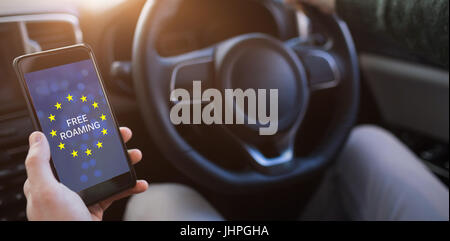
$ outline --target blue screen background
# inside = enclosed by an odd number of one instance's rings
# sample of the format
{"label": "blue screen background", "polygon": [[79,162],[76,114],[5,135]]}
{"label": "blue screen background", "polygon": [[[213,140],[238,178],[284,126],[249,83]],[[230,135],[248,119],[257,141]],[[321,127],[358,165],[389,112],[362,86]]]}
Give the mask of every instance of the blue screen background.
{"label": "blue screen background", "polygon": [[[103,92],[98,79],[97,73],[91,60],[85,60],[79,62],[58,66],[25,74],[27,85],[43,131],[49,141],[53,162],[60,181],[72,190],[78,192],[130,171],[120,139],[120,133],[117,132]],[[61,141],[60,133],[97,121],[100,123],[100,128]],[[75,117],[85,114],[89,122],[69,127],[66,120]],[[92,150],[92,155],[88,155],[84,152],[88,149]],[[71,154],[74,150],[79,152],[76,158]],[[49,115],[55,115],[55,120],[50,122]],[[71,102],[66,98],[69,94],[74,97]],[[99,141],[103,143],[103,147],[99,149],[97,145]],[[61,103],[61,110],[55,107],[56,103]],[[60,142],[65,145],[64,149],[59,149]],[[84,103],[80,98],[84,96],[88,98]],[[98,102],[98,108],[92,107],[94,102]],[[57,136],[50,135],[53,130],[57,132]],[[107,120],[101,120],[101,115],[105,115]],[[103,128],[107,130],[106,136],[102,132]]]}

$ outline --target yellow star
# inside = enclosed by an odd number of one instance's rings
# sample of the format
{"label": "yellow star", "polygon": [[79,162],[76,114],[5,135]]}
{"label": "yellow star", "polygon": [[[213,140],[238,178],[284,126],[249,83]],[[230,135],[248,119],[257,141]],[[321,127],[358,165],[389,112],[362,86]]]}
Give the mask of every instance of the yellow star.
{"label": "yellow star", "polygon": [[57,136],[57,132],[54,130],[53,129],[50,133],[52,137]]}
{"label": "yellow star", "polygon": [[80,98],[82,101],[82,102],[86,102],[87,101],[87,97],[83,96]]}
{"label": "yellow star", "polygon": [[73,95],[72,97],[69,93],[68,96],[65,98],[69,101],[72,101],[73,99]]}
{"label": "yellow star", "polygon": [[57,102],[56,105],[53,106],[55,106],[57,110],[62,109],[61,104]]}
{"label": "yellow star", "polygon": [[49,118],[51,122],[55,121],[55,116],[51,114],[48,118]]}
{"label": "yellow star", "polygon": [[97,109],[98,108],[98,104],[99,103],[95,102],[91,105],[95,108],[93,109]]}
{"label": "yellow star", "polygon": [[64,144],[60,142],[61,143],[57,146],[61,149],[59,150],[65,149],[65,144]]}
{"label": "yellow star", "polygon": [[99,141],[98,142],[97,144],[96,144],[98,148],[99,149],[103,147],[103,143]]}
{"label": "yellow star", "polygon": [[101,132],[104,134],[102,135],[107,135],[107,129],[103,129]]}
{"label": "yellow star", "polygon": [[102,121],[105,121],[106,119],[106,117],[103,113],[100,117]]}
{"label": "yellow star", "polygon": [[89,149],[88,148],[85,152],[87,156],[88,156],[92,155],[92,151]]}
{"label": "yellow star", "polygon": [[70,154],[74,157],[77,157],[78,155],[78,151],[72,150],[74,151]]}

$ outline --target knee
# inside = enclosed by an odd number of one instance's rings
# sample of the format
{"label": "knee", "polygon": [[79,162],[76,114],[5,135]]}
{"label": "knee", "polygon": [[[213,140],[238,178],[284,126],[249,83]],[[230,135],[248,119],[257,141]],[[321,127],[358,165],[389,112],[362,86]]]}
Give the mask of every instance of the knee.
{"label": "knee", "polygon": [[354,128],[351,133],[347,145],[350,147],[356,147],[360,148],[364,147],[368,145],[376,147],[386,142],[392,143],[393,142],[400,142],[391,133],[384,129],[380,127],[372,125],[362,125]]}
{"label": "knee", "polygon": [[360,126],[356,127],[352,130],[344,147],[340,156],[340,160],[344,161],[348,161],[350,159],[354,159],[355,156],[359,156],[363,153],[371,152],[374,147],[375,149],[380,139],[384,139],[386,134],[384,130],[376,126],[369,125]]}
{"label": "knee", "polygon": [[389,166],[396,165],[406,161],[416,160],[418,158],[409,149],[406,145],[405,145],[392,134],[384,129],[373,125],[363,125],[354,128],[351,133],[347,142],[339,158],[340,165],[360,167],[360,166],[364,166],[367,168],[374,168],[374,165],[379,166],[377,165]]}
{"label": "knee", "polygon": [[125,220],[174,220],[181,221],[187,220],[191,221],[210,220],[221,220],[222,218],[212,206],[195,190],[186,186],[178,184],[154,184],[149,186],[149,189],[145,192],[141,194],[133,196],[128,202],[125,214]]}
{"label": "knee", "polygon": [[164,184],[154,184],[150,185],[147,191],[143,193],[133,196],[130,200],[130,202],[134,202],[157,203],[163,204],[164,203],[169,204],[175,200],[179,200],[181,198],[191,197],[193,196],[197,197],[199,194],[194,190],[189,187],[183,185],[177,184],[166,183]]}

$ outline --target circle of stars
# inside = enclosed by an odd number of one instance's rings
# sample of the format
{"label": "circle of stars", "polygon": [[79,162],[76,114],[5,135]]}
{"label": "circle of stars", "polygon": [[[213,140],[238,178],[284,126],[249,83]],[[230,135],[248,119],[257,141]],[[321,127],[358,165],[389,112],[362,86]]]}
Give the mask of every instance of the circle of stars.
{"label": "circle of stars", "polygon": [[[86,148],[86,149],[83,153],[88,157],[93,155],[93,150],[88,148]],[[55,107],[56,111],[64,109],[63,108],[63,104],[58,102],[53,106]],[[69,102],[74,102],[74,96],[70,94],[69,94],[64,98]],[[74,158],[75,158],[79,156],[79,151],[77,150],[71,150],[73,151],[69,154]],[[56,121],[56,116],[52,114],[50,114],[48,118],[51,123],[55,121]],[[84,103],[88,102],[88,98],[86,96],[82,95],[79,99],[80,99],[82,103]],[[103,147],[103,143],[99,141],[95,144],[95,145],[97,149],[102,149]],[[57,131],[53,130],[50,132],[51,138],[57,137],[58,136]],[[65,144],[61,142],[60,142],[58,146],[59,150],[61,151],[65,149]],[[99,103],[93,101],[92,105],[93,109],[99,109]],[[99,117],[101,121],[106,121],[106,115],[102,113]],[[108,130],[104,128],[103,128],[101,132],[104,136],[108,135]]]}

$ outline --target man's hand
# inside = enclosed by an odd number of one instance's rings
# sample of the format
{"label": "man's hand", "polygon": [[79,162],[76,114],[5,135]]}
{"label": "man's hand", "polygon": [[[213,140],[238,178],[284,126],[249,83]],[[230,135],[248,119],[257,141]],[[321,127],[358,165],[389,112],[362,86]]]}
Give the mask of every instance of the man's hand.
{"label": "man's hand", "polygon": [[335,12],[336,0],[285,0],[286,3],[294,6],[296,7],[300,6],[297,4],[305,3],[309,4],[318,8],[323,12],[327,14],[331,14]]}
{"label": "man's hand", "polygon": [[[56,180],[52,172],[50,164],[50,151],[48,142],[44,134],[40,132],[35,132],[29,137],[30,147],[25,163],[28,178],[24,185],[24,193],[27,199],[27,205],[26,212],[29,220],[94,220],[98,221],[102,220],[104,211],[116,200],[135,194],[143,192],[148,188],[147,182],[142,180],[138,181],[135,187],[89,207],[86,206],[78,194],[72,191],[64,185]],[[142,153],[137,149],[128,151],[132,164],[138,163],[142,158]],[[125,142],[127,142],[131,139],[132,133],[130,129],[121,127],[120,131]]]}

